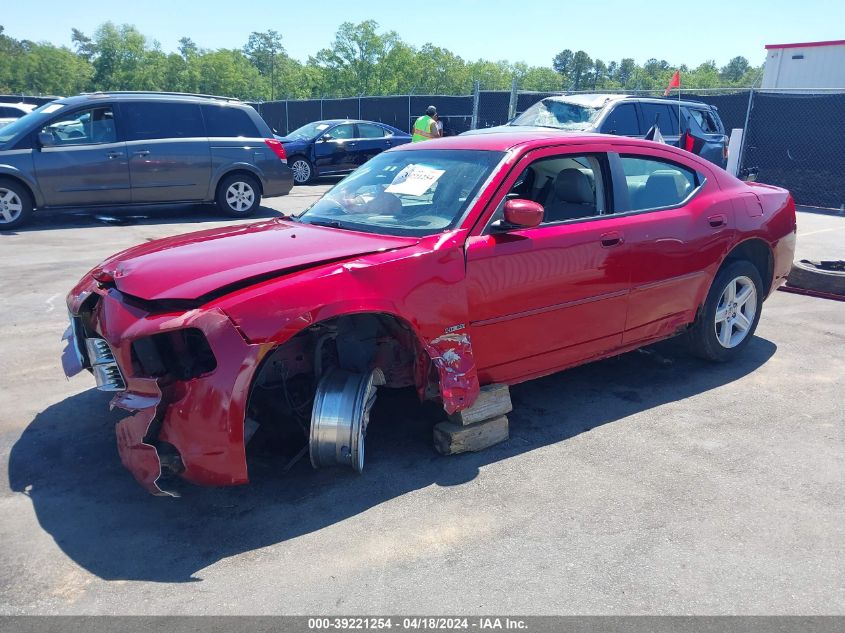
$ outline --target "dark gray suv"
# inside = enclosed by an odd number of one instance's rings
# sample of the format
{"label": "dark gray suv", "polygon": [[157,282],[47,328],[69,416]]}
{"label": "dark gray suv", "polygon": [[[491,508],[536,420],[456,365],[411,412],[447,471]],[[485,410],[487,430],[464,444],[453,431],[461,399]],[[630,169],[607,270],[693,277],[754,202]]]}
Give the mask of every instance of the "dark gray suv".
{"label": "dark gray suv", "polygon": [[603,93],[554,96],[540,100],[504,126],[469,131],[464,134],[512,131],[514,126],[521,128],[550,127],[571,131],[602,133],[643,138],[653,125],[657,125],[666,143],[691,151],[724,169],[727,163],[728,136],[715,106],[696,101],[656,98]]}
{"label": "dark gray suv", "polygon": [[88,206],[138,205],[191,202],[215,202],[222,212],[235,217],[247,217],[259,207],[261,197],[285,195],[293,186],[283,146],[253,108],[239,101],[218,97],[173,93],[103,92],[58,99],[0,129],[0,230],[18,227],[26,222],[34,209]]}

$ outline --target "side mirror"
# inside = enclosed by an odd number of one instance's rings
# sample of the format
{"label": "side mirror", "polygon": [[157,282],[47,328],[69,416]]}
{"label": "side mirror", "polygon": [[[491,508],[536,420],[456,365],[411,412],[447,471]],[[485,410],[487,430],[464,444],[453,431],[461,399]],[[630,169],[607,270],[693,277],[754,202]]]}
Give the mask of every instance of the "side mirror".
{"label": "side mirror", "polygon": [[332,138],[331,134],[327,133],[321,136],[320,139],[322,142],[326,142],[332,139]]}
{"label": "side mirror", "polygon": [[43,147],[47,147],[55,145],[55,138],[51,133],[47,132],[40,132],[38,135],[38,140],[39,144]]}
{"label": "side mirror", "polygon": [[542,205],[531,200],[519,199],[513,199],[505,201],[504,212],[504,219],[500,226],[501,229],[506,230],[517,228],[532,228],[541,224],[544,216],[544,209]]}

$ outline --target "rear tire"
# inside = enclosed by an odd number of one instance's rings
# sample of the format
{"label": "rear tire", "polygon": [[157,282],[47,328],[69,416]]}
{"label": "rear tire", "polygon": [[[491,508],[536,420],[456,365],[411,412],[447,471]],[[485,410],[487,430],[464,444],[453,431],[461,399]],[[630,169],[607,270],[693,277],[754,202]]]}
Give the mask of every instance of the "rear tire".
{"label": "rear tire", "polygon": [[313,164],[303,156],[296,156],[289,160],[289,163],[295,185],[302,185],[311,183],[315,177]]}
{"label": "rear tire", "polygon": [[2,178],[0,182],[0,231],[17,228],[28,222],[33,211],[33,203],[29,192],[26,187],[17,181],[12,179]]}
{"label": "rear tire", "polygon": [[220,211],[229,216],[239,218],[247,217],[253,214],[261,204],[261,192],[259,183],[255,178],[246,174],[236,173],[225,177],[221,180],[217,188],[216,203]]}
{"label": "rear tire", "polygon": [[703,307],[688,334],[690,349],[692,353],[704,359],[716,362],[728,362],[736,358],[749,343],[757,327],[761,313],[762,302],[764,297],[762,281],[758,269],[748,260],[738,260],[727,263],[716,275]]}

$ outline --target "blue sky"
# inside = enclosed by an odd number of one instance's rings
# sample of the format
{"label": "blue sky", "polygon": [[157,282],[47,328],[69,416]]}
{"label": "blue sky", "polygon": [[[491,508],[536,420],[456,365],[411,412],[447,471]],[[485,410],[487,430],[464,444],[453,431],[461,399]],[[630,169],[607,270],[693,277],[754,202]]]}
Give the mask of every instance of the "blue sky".
{"label": "blue sky", "polygon": [[744,55],[753,65],[763,63],[765,44],[845,39],[845,3],[816,0],[789,1],[705,0],[690,2],[655,0],[507,0],[430,0],[425,3],[377,0],[289,2],[265,0],[234,2],[230,0],[144,0],[140,2],[42,0],[33,4],[9,0],[0,14],[0,22],[11,37],[69,45],[72,26],[90,34],[103,20],[134,24],[147,36],[158,40],[166,51],[175,50],[179,37],[187,35],[203,48],[242,47],[250,32],[274,29],[282,34],[287,52],[301,61],[330,43],[340,22],[376,19],[384,29],[396,30],[405,41],[418,46],[430,41],[469,59],[524,61],[533,65],[550,65],[552,57],[563,48],[584,50],[593,57],[609,61],[632,56],[639,64],[652,57],[693,66],[711,58],[721,65],[735,55]]}

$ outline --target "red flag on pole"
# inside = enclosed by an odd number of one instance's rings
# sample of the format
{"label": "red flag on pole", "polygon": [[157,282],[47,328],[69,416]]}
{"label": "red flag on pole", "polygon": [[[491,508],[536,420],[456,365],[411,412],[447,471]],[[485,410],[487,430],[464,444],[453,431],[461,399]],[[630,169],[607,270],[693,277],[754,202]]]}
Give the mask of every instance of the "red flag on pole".
{"label": "red flag on pole", "polygon": [[664,92],[664,96],[668,96],[673,88],[680,88],[680,75],[679,70],[676,70],[672,77],[671,81]]}

